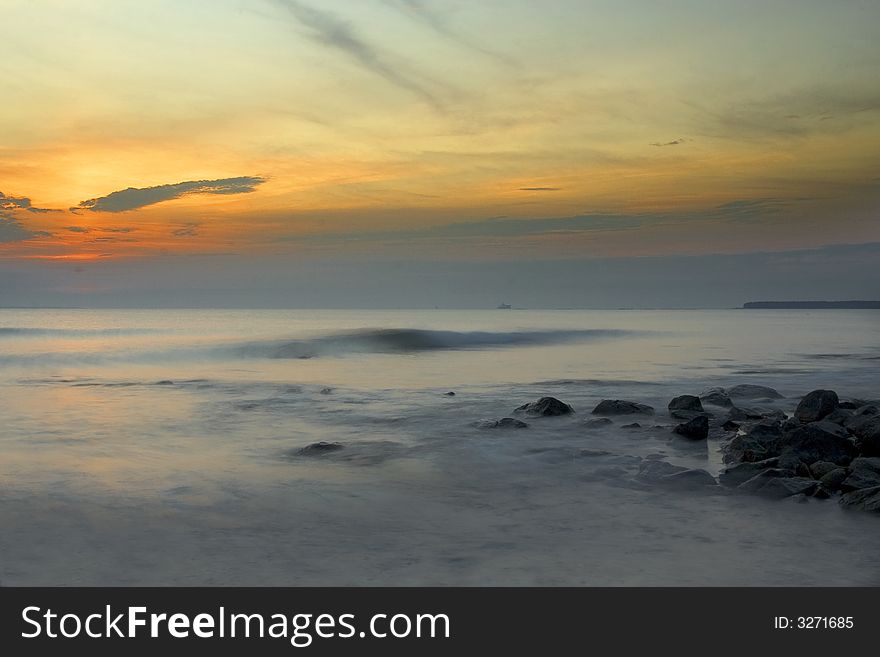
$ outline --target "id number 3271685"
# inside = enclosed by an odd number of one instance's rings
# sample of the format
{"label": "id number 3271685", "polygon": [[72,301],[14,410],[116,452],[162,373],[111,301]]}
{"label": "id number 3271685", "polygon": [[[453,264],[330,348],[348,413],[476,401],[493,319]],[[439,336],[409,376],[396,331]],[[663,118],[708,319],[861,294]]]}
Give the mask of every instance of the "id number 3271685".
{"label": "id number 3271685", "polygon": [[773,629],[852,629],[854,626],[854,617],[850,616],[802,616],[796,617],[776,616],[773,620]]}

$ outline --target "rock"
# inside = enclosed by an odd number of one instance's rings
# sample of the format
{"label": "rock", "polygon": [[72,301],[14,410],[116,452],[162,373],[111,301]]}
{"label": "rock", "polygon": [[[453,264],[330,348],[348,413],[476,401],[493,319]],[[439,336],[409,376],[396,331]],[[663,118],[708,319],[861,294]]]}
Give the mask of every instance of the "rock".
{"label": "rock", "polygon": [[776,468],[778,464],[778,458],[772,458],[757,462],[744,462],[727,468],[719,474],[719,483],[728,487],[736,487],[760,473],[769,469]]}
{"label": "rock", "polygon": [[840,504],[845,507],[855,509],[876,512],[880,512],[880,486],[871,488],[863,489],[847,493],[842,496],[840,500]]}
{"label": "rock", "polygon": [[816,490],[811,497],[818,499],[828,499],[832,496],[832,492],[829,491],[823,487],[820,483]]}
{"label": "rock", "polygon": [[840,490],[842,484],[848,476],[848,472],[846,468],[838,467],[823,475],[819,480],[822,488],[830,492],[835,492]]}
{"label": "rock", "polygon": [[880,486],[880,458],[876,457],[861,457],[853,460],[849,468],[849,475],[840,485],[841,490],[848,492],[849,491]]}
{"label": "rock", "polygon": [[849,411],[838,407],[824,418],[826,420],[832,422],[841,426],[845,426],[846,422],[854,415]]}
{"label": "rock", "polygon": [[792,418],[783,419],[781,423],[781,428],[784,433],[791,432],[803,425],[796,419],[792,417]]}
{"label": "rock", "polygon": [[722,447],[724,463],[751,462],[759,462],[779,455],[778,443],[783,434],[779,422],[763,421],[753,426],[747,433],[737,435]]}
{"label": "rock", "polygon": [[729,395],[724,388],[718,387],[713,387],[701,393],[699,397],[702,403],[724,407],[729,407],[733,405]]}
{"label": "rock", "polygon": [[677,410],[703,412],[704,410],[699,397],[692,395],[681,395],[672,399],[668,404],[668,410],[673,411]]}
{"label": "rock", "polygon": [[329,387],[325,387],[320,390],[320,394],[324,395],[328,395],[333,393],[333,388]]}
{"label": "rock", "polygon": [[175,385],[173,381],[171,380],[160,380],[162,381],[158,381],[155,385],[162,386],[171,386]]}
{"label": "rock", "polygon": [[684,423],[678,425],[672,430],[677,434],[693,440],[705,440],[708,436],[709,422],[707,417],[700,415]]}
{"label": "rock", "polygon": [[736,431],[740,428],[741,424],[732,420],[728,419],[722,424],[722,428],[726,431]]}
{"label": "rock", "polygon": [[613,421],[607,418],[592,418],[584,422],[584,427],[591,430],[608,426],[613,424]]}
{"label": "rock", "polygon": [[651,406],[634,402],[622,400],[603,400],[593,409],[592,413],[599,415],[623,415],[636,414],[653,415],[655,410]]}
{"label": "rock", "polygon": [[807,424],[793,431],[784,434],[778,442],[778,447],[780,454],[791,454],[810,466],[817,461],[828,461],[845,466],[857,455],[858,451],[845,430],[837,425],[826,421],[820,421]]}
{"label": "rock", "polygon": [[573,413],[574,411],[571,406],[553,397],[543,397],[534,402],[525,404],[515,409],[515,412],[520,412],[534,416],[559,416]]}
{"label": "rock", "polygon": [[475,425],[481,429],[517,429],[526,428],[530,425],[518,419],[507,417],[496,420],[482,420]]}
{"label": "rock", "polygon": [[815,422],[824,418],[838,408],[839,400],[837,393],[831,390],[820,390],[812,391],[802,398],[794,413],[794,417],[803,423]]}
{"label": "rock", "polygon": [[811,496],[819,489],[819,483],[810,478],[796,476],[789,478],[777,478],[771,479],[756,492],[759,496],[775,499],[781,499],[797,495]]}
{"label": "rock", "polygon": [[799,494],[812,495],[818,487],[818,482],[809,478],[789,476],[790,471],[775,469],[770,469],[762,472],[738,486],[738,490],[753,493],[773,499],[781,499]]}
{"label": "rock", "polygon": [[731,398],[752,399],[781,399],[784,397],[779,392],[772,388],[764,386],[748,384],[739,384],[728,390],[727,393]]}
{"label": "rock", "polygon": [[821,479],[822,477],[830,472],[840,468],[837,464],[827,461],[817,461],[810,466],[810,471],[812,476],[817,479]]}
{"label": "rock", "polygon": [[641,428],[641,424],[640,424],[636,422],[628,424],[624,425],[620,425],[622,429],[636,429]]}
{"label": "rock", "polygon": [[813,479],[811,471],[808,465],[800,459],[797,455],[790,451],[781,454],[778,458],[778,466],[780,469],[789,470],[793,472],[795,476]]}
{"label": "rock", "polygon": [[869,418],[866,422],[861,423],[851,429],[856,436],[855,443],[858,450],[863,456],[880,456],[880,416],[874,416]]}
{"label": "rock", "polygon": [[862,406],[866,405],[866,402],[862,400],[853,399],[849,400],[841,400],[839,403],[839,408],[847,410],[855,410]]}
{"label": "rock", "polygon": [[852,411],[852,415],[844,421],[844,426],[854,433],[871,422],[873,418],[880,416],[880,409],[873,405],[864,405]]}
{"label": "rock", "polygon": [[322,441],[310,444],[298,450],[297,454],[305,456],[316,456],[340,450],[344,447],[341,443],[337,443]]}
{"label": "rock", "polygon": [[686,469],[681,471],[669,474],[663,475],[654,480],[653,483],[679,490],[703,490],[717,487],[717,483],[714,477],[708,472],[702,469]]}
{"label": "rock", "polygon": [[444,392],[444,396],[454,397],[457,394],[453,391],[449,391],[445,393]]}

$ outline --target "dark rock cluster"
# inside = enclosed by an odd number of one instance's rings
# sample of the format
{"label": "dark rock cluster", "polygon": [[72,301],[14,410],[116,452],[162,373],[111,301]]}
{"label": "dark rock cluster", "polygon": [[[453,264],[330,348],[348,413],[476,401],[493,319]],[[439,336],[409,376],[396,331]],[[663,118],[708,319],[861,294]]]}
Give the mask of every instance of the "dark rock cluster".
{"label": "dark rock cluster", "polygon": [[750,414],[736,428],[736,434],[722,444],[723,460],[728,465],[718,478],[723,486],[771,498],[782,498],[798,495],[828,499],[836,496],[842,506],[880,512],[880,410],[876,405],[854,401],[842,403],[836,392],[829,390],[816,390],[804,395],[790,419],[767,413],[760,417]]}

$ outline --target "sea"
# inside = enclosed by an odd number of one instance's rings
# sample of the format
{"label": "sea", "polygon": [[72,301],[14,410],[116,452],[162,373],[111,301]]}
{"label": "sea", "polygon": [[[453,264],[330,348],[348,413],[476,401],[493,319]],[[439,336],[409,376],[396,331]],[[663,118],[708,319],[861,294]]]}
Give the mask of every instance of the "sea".
{"label": "sea", "polygon": [[[770,500],[744,495],[670,490],[637,484],[635,476],[645,458],[705,469],[714,475],[723,467],[717,434],[700,447],[683,448],[672,436],[666,405],[673,396],[744,383],[773,386],[785,397],[774,404],[790,414],[801,396],[815,388],[834,389],[844,399],[880,399],[880,312],[868,310],[175,310],[0,309],[0,585],[162,585],[781,586],[880,585],[880,517],[841,509],[835,500]],[[629,400],[654,406],[654,417],[615,418],[612,426],[590,427],[591,410],[603,399]],[[530,418],[513,413],[518,406],[545,396],[554,396],[575,408],[571,416]],[[485,422],[506,417],[523,419],[527,428],[486,428]],[[318,442],[333,443],[332,449],[302,449]]]}

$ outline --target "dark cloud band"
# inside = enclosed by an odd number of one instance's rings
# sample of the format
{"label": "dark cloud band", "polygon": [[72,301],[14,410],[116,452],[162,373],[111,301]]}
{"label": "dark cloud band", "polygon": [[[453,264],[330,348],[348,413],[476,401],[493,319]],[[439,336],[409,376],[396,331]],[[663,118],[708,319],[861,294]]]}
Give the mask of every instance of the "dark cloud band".
{"label": "dark cloud band", "polygon": [[129,188],[117,191],[102,197],[82,201],[77,207],[71,208],[72,211],[87,210],[98,212],[122,212],[140,208],[162,202],[196,194],[218,194],[227,195],[253,192],[257,186],[265,182],[265,178],[245,176],[225,179],[190,181],[144,188]]}

